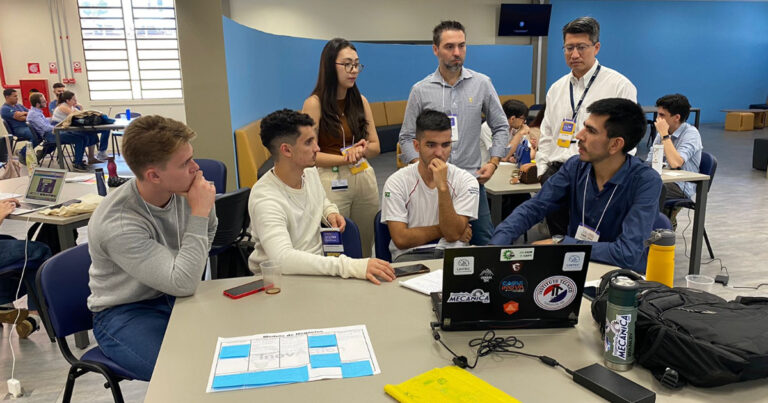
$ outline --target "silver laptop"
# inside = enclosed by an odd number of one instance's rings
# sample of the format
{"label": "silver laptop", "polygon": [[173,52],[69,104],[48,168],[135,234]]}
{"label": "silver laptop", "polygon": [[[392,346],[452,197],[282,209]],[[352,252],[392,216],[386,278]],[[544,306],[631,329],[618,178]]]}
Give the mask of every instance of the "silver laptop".
{"label": "silver laptop", "polygon": [[24,214],[43,209],[60,203],[61,195],[65,182],[66,171],[61,169],[44,168],[40,167],[35,168],[30,178],[28,188],[24,198],[20,201],[21,205],[14,210],[13,214],[17,215]]}

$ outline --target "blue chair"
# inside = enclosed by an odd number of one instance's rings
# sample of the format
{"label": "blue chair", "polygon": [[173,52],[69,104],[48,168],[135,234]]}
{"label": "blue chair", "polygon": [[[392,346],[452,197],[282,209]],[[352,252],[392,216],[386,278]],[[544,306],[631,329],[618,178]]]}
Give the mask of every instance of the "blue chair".
{"label": "blue chair", "polygon": [[92,348],[78,358],[73,355],[67,342],[66,336],[93,328],[92,313],[87,307],[86,299],[90,295],[88,271],[91,263],[87,244],[82,244],[77,247],[65,250],[47,260],[39,269],[36,280],[38,287],[41,314],[50,336],[54,337],[64,357],[71,365],[67,378],[62,402],[70,402],[76,378],[90,372],[101,373],[106,379],[105,387],[111,390],[114,401],[122,403],[123,399],[119,384],[123,380],[134,380],[136,376],[104,355],[99,347]]}
{"label": "blue chair", "polygon": [[392,260],[389,248],[391,238],[387,224],[381,223],[381,210],[375,216],[373,225],[374,227],[375,249],[375,254],[377,258],[390,262]]}
{"label": "blue chair", "polygon": [[226,165],[221,161],[209,159],[195,159],[195,161],[200,167],[206,179],[213,182],[216,189],[216,194],[222,194],[226,192],[227,172]]}
{"label": "blue chair", "polygon": [[250,218],[248,210],[248,202],[250,194],[250,188],[242,188],[233,192],[217,195],[215,204],[218,221],[218,226],[209,255],[211,262],[211,279],[225,278],[229,276],[220,276],[218,268],[217,256],[234,247],[238,249],[246,268],[248,264],[246,254],[238,245],[246,237],[251,238],[247,231],[250,223]]}
{"label": "blue chair", "polygon": [[362,247],[359,229],[355,222],[349,218],[345,218],[346,222],[346,226],[345,230],[342,234],[342,241],[344,248],[344,254],[349,257],[354,258],[362,258]]}
{"label": "blue chair", "polygon": [[[709,175],[710,179],[709,178],[707,191],[711,190],[711,188],[717,167],[717,159],[711,154],[707,152],[702,152],[701,159],[699,166],[699,173]],[[665,201],[664,206],[665,213],[669,217],[675,208],[681,208],[696,209],[696,205],[694,201],[688,198],[680,198],[676,199],[669,199]],[[704,227],[703,232],[704,239],[711,259],[714,259],[713,251],[705,228]]]}

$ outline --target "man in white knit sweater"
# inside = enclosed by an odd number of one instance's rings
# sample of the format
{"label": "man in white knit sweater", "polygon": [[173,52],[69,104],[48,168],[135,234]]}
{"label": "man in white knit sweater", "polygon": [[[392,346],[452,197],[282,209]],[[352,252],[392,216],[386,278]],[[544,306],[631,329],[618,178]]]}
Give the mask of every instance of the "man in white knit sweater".
{"label": "man in white knit sweater", "polygon": [[274,168],[260,178],[253,186],[249,201],[249,211],[251,219],[251,232],[254,238],[255,249],[249,258],[249,269],[257,274],[261,263],[270,259],[280,265],[284,274],[333,275],[366,279],[380,285],[380,280],[391,281],[396,277],[390,264],[380,259],[354,259],[344,255],[338,257],[322,256],[322,245],[320,233],[321,223],[326,221],[333,227],[343,231],[346,225],[345,219],[339,214],[336,206],[327,199],[315,165],[316,154],[319,150],[317,143],[317,135],[313,129],[313,120],[308,115],[287,109],[283,109],[270,114],[261,120],[261,141],[270,151],[274,160]]}

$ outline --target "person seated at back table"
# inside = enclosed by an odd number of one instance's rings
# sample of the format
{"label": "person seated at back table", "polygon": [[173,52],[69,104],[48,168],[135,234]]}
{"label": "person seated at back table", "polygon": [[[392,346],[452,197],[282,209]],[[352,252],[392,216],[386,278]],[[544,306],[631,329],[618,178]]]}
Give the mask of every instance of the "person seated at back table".
{"label": "person seated at back table", "polygon": [[57,103],[58,98],[66,89],[65,85],[59,82],[53,84],[53,98],[48,105],[49,111],[51,115],[54,113]]}
{"label": "person seated at back table", "polygon": [[[381,222],[387,224],[391,236],[390,251],[394,262],[442,258],[445,247],[466,246],[472,237],[472,231],[468,221],[477,219],[479,199],[479,183],[470,173],[447,162],[451,152],[451,121],[445,113],[426,109],[417,116],[414,146],[419,155],[418,162],[397,171],[388,178],[383,189]],[[426,248],[422,247],[436,240],[440,241]]]}
{"label": "person seated at back table", "polygon": [[[686,122],[690,112],[690,103],[685,95],[677,94],[663,96],[656,101],[658,116],[655,123],[658,134],[654,140],[653,145],[662,144],[664,149],[664,159],[670,168],[683,170],[698,173],[703,149],[702,140],[698,128]],[[696,185],[692,182],[676,182],[663,184],[666,190],[665,199],[678,199],[693,198],[696,191]],[[676,216],[680,209],[679,207],[667,212],[675,230],[677,226]],[[653,153],[651,149],[646,161],[651,162],[653,158]]]}
{"label": "person seated at back table", "polygon": [[566,237],[535,242],[541,244],[551,244],[557,241],[567,244],[592,244],[591,260],[601,262],[644,273],[646,268],[644,241],[649,238],[653,223],[659,211],[658,206],[662,184],[660,176],[640,159],[628,154],[637,144],[645,133],[646,123],[642,108],[634,102],[621,98],[607,98],[595,102],[586,109],[590,114],[584,123],[583,129],[577,133],[579,155],[569,158],[561,169],[550,178],[533,198],[519,206],[496,229],[490,244],[509,245],[548,214],[558,209],[562,200],[569,198],[570,220]]}
{"label": "person seated at back table", "polygon": [[[86,142],[88,147],[88,164],[94,164],[99,163],[108,158],[107,151],[110,134],[110,130],[94,131],[77,131],[71,130],[71,132],[76,133],[87,138]],[[54,125],[64,120],[70,115],[84,109],[77,101],[76,95],[70,91],[64,91],[58,98],[57,106],[54,111],[51,120]],[[94,156],[95,143],[99,143],[99,151],[95,158]]]}
{"label": "person seated at back table", "polygon": [[[512,99],[506,101],[501,105],[509,124],[509,141],[506,147],[510,149],[501,161],[509,161],[509,157],[513,155],[522,138],[528,133],[529,127],[525,124],[528,112],[528,107],[521,101]],[[492,145],[492,132],[486,120],[481,126],[480,139],[481,155],[484,161],[490,159],[490,149]]]}
{"label": "person seated at back table", "polygon": [[183,123],[162,116],[148,115],[135,120],[125,130],[123,140],[123,158],[136,177],[110,192],[93,213],[88,226],[89,251],[92,261],[89,271],[91,293],[86,303],[93,313],[93,333],[105,355],[143,380],[150,380],[175,300],[175,298],[193,295],[202,277],[217,228],[215,208],[215,187],[207,181],[193,158],[193,148],[190,141],[197,135]]}
{"label": "person seated at back table", "polygon": [[261,263],[271,261],[279,265],[283,274],[336,275],[345,278],[354,277],[380,284],[379,278],[391,282],[395,277],[392,267],[385,261],[374,258],[353,259],[345,255],[335,256],[322,256],[321,223],[326,222],[332,227],[344,231],[346,222],[336,206],[328,200],[315,165],[319,148],[313,120],[309,115],[288,109],[273,112],[263,118],[260,125],[262,142],[269,150],[274,159],[274,168],[262,176],[252,187],[248,205],[251,221],[251,233],[254,238],[254,250],[249,258],[249,270],[259,274]]}
{"label": "person seated at back table", "polygon": [[[5,102],[0,109],[0,115],[10,128],[15,137],[21,140],[31,141],[33,147],[35,147],[43,140],[32,133],[26,124],[26,118],[28,113],[28,109],[18,102],[18,92],[14,89],[8,88],[3,91]],[[26,164],[26,144],[19,153],[21,163]]]}
{"label": "person seated at back table", "polygon": [[[55,145],[56,141],[53,131],[54,127],[50,122],[43,114],[42,108],[46,107],[46,101],[45,96],[41,93],[36,93],[29,97],[32,108],[27,115],[27,124],[36,132],[42,135],[44,139],[47,143]],[[74,148],[73,170],[78,171],[87,171],[87,167],[82,164],[82,160],[85,149],[85,137],[69,131],[59,131],[59,137],[62,144],[72,144]],[[39,150],[37,155],[38,163],[42,157],[43,150]]]}

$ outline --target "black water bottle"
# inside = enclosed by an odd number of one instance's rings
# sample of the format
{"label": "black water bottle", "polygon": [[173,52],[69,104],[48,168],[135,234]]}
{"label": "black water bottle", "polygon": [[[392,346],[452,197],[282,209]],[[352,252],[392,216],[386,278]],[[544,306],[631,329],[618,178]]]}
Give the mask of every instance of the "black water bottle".
{"label": "black water bottle", "polygon": [[101,168],[96,168],[95,171],[96,182],[99,196],[106,196],[107,192],[106,185],[104,181],[104,176],[103,169]]}

